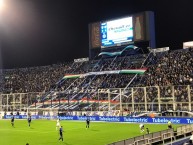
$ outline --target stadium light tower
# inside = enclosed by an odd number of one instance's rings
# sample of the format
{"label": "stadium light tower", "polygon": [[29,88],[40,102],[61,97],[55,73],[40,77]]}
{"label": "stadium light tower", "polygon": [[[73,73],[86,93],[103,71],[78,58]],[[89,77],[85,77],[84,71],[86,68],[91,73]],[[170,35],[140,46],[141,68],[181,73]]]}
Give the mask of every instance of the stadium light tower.
{"label": "stadium light tower", "polygon": [[4,0],[0,0],[0,9],[2,9],[4,5]]}
{"label": "stadium light tower", "polygon": [[[5,4],[4,4],[4,0],[0,0],[0,20],[1,20],[1,16],[3,15],[1,13],[4,8]],[[0,71],[3,71],[1,69],[2,68],[1,42],[0,42]],[[1,73],[1,72],[0,72]],[[0,79],[1,79],[1,78]],[[0,80],[1,81],[1,80]]]}

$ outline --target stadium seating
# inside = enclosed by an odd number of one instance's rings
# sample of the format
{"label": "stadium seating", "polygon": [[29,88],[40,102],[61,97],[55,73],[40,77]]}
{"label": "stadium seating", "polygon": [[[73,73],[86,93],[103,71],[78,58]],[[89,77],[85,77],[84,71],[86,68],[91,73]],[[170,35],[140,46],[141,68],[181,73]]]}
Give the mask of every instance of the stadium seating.
{"label": "stadium seating", "polygon": [[[91,60],[87,62],[70,62],[61,64],[57,64],[46,66],[14,69],[4,70],[2,71],[1,80],[2,85],[1,88],[2,93],[28,93],[33,92],[41,94],[41,96],[38,102],[37,99],[32,99],[30,103],[31,107],[36,106],[32,103],[37,102],[38,107],[41,108],[58,107],[79,110],[100,107],[101,110],[106,110],[109,108],[104,104],[98,107],[95,101],[107,101],[108,96],[107,93],[102,93],[97,90],[104,90],[106,91],[110,88],[120,88],[135,87],[133,97],[135,103],[144,102],[144,95],[143,87],[146,86],[146,94],[147,102],[153,102],[154,100],[155,94],[158,94],[156,86],[160,86],[160,93],[162,97],[166,99],[172,97],[172,90],[173,85],[179,85],[174,87],[174,94],[176,97],[176,101],[188,102],[188,98],[187,87],[182,85],[190,85],[190,93],[193,94],[193,65],[192,67],[193,59],[193,49],[186,49],[184,50],[179,50],[168,52],[132,55],[133,56],[127,56],[108,58],[101,58],[97,60]],[[144,67],[148,68],[144,75],[126,74],[114,74],[94,75],[83,78],[71,79],[63,79],[65,74],[76,74],[87,73],[93,71],[97,72],[100,71],[108,71],[126,69],[133,69],[140,68]],[[127,89],[128,97],[122,97],[123,103],[131,102],[132,98],[128,93],[132,91]],[[144,110],[146,106],[142,105],[134,106],[136,110]],[[181,107],[177,105],[177,109],[182,110],[188,110],[185,106]],[[118,99],[117,95],[112,95],[111,101]],[[79,104],[84,102],[93,102],[83,105]],[[112,107],[116,108],[118,107],[115,103]],[[70,106],[66,104],[68,102],[72,103]],[[100,93],[100,97],[97,96],[98,92]],[[52,104],[47,103],[52,101]],[[60,105],[57,104],[61,101]]]}

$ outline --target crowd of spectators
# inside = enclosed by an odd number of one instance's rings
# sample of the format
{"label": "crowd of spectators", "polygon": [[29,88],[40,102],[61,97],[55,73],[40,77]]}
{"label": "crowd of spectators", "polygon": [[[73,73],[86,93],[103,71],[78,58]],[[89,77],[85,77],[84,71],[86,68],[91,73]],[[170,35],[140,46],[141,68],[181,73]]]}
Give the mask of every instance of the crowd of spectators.
{"label": "crowd of spectators", "polygon": [[3,92],[6,93],[17,93],[36,92],[45,92],[49,91],[50,88],[54,87],[58,80],[60,80],[64,75],[70,68],[70,64],[54,64],[56,65],[47,66],[35,67],[23,68],[15,69],[3,70],[3,77],[4,75],[3,82]]}
{"label": "crowd of spectators", "polygon": [[144,77],[143,78],[143,83],[140,85],[147,86],[160,86],[179,85],[192,85],[193,83],[193,49],[186,49],[184,50],[178,50],[165,53],[164,54],[157,62],[155,65],[152,65],[148,66],[148,70]]}
{"label": "crowd of spectators", "polygon": [[131,68],[129,69],[141,68],[141,63],[145,58],[146,55],[137,55],[139,56],[126,57],[110,58],[106,59],[94,60],[87,62],[71,63],[73,62],[67,63],[55,64],[53,65],[36,67],[22,68],[3,70],[1,83],[2,83],[1,88],[1,92],[8,93],[15,93],[38,92],[47,92],[54,88],[60,88],[65,91],[70,85],[70,88],[81,87],[79,88],[86,87],[90,84],[90,89],[97,86],[97,88],[111,88],[117,87],[122,88],[126,86],[129,81],[133,76],[132,75],[128,76],[124,75],[109,75],[93,76],[86,78],[80,79],[75,81],[73,80],[64,80],[61,84],[57,85],[57,81],[58,83],[62,79],[65,74],[81,74],[93,71],[105,71],[126,69]]}

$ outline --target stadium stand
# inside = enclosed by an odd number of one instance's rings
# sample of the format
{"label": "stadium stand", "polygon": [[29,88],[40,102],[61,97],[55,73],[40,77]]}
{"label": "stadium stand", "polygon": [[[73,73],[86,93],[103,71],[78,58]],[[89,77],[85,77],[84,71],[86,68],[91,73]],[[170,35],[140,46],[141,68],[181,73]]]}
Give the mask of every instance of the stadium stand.
{"label": "stadium stand", "polygon": [[[143,54],[108,57],[107,58],[103,57],[97,59],[84,62],[70,62],[46,66],[3,70],[1,77],[2,87],[1,89],[3,94],[18,93],[33,93],[37,96],[31,95],[33,96],[30,101],[31,108],[35,107],[35,103],[37,108],[50,108],[48,107],[74,110],[99,110],[106,111],[109,109],[107,104],[104,103],[100,106],[95,102],[100,101],[104,102],[108,100],[108,88],[124,88],[124,96],[121,98],[123,103],[135,102],[136,104],[133,109],[140,112],[142,110],[159,110],[157,105],[152,106],[152,102],[158,102],[153,98],[160,93],[161,99],[171,99],[174,95],[177,102],[188,102],[189,97],[187,85],[190,85],[190,94],[193,94],[192,84],[193,86],[193,65],[193,49],[184,49],[168,52],[170,51],[155,53]],[[85,76],[87,77],[72,79],[65,79],[64,74],[81,74],[93,72],[109,71],[127,69],[137,69],[140,68],[148,68],[144,75],[130,74],[108,74]],[[111,109],[120,109],[118,101],[119,101],[119,90],[114,89],[111,93],[110,100],[115,104],[111,106]],[[181,105],[177,104],[176,110],[181,110],[188,111],[187,105]],[[145,100],[150,105],[145,107]],[[166,107],[161,107],[162,111],[166,110]],[[124,110],[128,110],[127,107],[123,107]],[[144,87],[146,87],[146,91],[144,93]],[[101,97],[97,97],[99,93]],[[159,92],[157,87],[157,86],[159,86]],[[172,107],[168,109],[173,109]]]}

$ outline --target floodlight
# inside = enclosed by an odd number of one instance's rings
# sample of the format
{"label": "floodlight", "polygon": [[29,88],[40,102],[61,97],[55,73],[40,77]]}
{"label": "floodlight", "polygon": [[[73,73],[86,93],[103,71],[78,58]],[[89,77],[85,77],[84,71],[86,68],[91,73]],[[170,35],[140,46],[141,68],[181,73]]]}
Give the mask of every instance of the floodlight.
{"label": "floodlight", "polygon": [[4,5],[4,0],[0,0],[0,9],[2,9]]}

